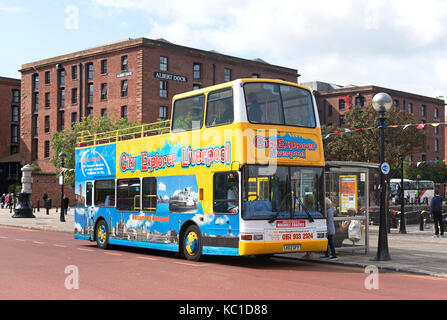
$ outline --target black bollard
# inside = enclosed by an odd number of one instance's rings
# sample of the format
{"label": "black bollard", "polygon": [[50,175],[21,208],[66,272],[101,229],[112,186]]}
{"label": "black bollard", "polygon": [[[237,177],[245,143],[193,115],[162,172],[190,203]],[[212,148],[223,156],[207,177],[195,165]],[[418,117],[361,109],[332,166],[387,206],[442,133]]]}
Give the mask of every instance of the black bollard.
{"label": "black bollard", "polygon": [[424,211],[422,210],[420,214],[420,231],[424,231],[424,220],[423,213]]}

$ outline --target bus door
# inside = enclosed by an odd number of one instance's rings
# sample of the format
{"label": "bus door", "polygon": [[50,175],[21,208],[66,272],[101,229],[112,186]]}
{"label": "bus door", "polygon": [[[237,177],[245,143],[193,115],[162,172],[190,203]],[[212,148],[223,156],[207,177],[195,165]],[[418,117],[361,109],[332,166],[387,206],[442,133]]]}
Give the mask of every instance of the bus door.
{"label": "bus door", "polygon": [[212,223],[207,231],[210,235],[218,236],[222,243],[215,246],[230,246],[234,245],[232,242],[235,236],[238,237],[239,231],[239,211],[241,206],[240,199],[241,181],[240,176],[240,172],[234,171],[229,172],[215,172],[213,176],[213,202],[214,222]]}
{"label": "bus door", "polygon": [[86,219],[85,223],[86,223],[85,227],[91,237],[93,237],[93,227],[94,229],[93,218],[94,211],[93,204],[93,188],[94,182],[92,181],[86,181],[86,202],[85,204],[87,208],[86,209]]}

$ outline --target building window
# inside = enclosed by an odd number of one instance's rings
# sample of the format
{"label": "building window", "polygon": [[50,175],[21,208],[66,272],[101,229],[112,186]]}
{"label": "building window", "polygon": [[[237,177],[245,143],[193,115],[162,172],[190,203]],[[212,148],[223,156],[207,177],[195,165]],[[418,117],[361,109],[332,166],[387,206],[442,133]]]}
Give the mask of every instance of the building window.
{"label": "building window", "polygon": [[88,86],[88,92],[87,103],[89,104],[93,104],[93,83],[89,83]]}
{"label": "building window", "polygon": [[201,79],[201,64],[199,63],[194,63],[193,66],[193,79],[197,80]]}
{"label": "building window", "polygon": [[224,81],[226,82],[231,81],[231,74],[232,70],[228,68],[225,68],[224,71]]}
{"label": "building window", "polygon": [[91,119],[93,116],[93,108],[94,107],[90,106],[86,108],[86,117],[89,117]]}
{"label": "building window", "polygon": [[74,124],[76,124],[77,120],[77,112],[72,112],[71,115],[71,122],[73,128]]}
{"label": "building window", "polygon": [[168,94],[168,82],[165,80],[160,80],[160,97],[167,98]]}
{"label": "building window", "polygon": [[102,108],[101,111],[101,116],[103,117],[107,117],[107,109],[106,108]]}
{"label": "building window", "polygon": [[20,103],[20,91],[18,90],[12,90],[12,103]]}
{"label": "building window", "polygon": [[19,152],[18,147],[17,145],[11,145],[10,153],[11,155],[15,154]]}
{"label": "building window", "polygon": [[436,126],[434,128],[434,133],[436,136],[439,132],[439,128],[440,127]]}
{"label": "building window", "polygon": [[107,83],[102,83],[101,86],[101,100],[107,100]]}
{"label": "building window", "polygon": [[45,74],[45,84],[50,84],[50,71],[46,71]]}
{"label": "building window", "polygon": [[77,104],[78,100],[78,95],[77,88],[72,88],[71,93],[71,100],[72,104]]}
{"label": "building window", "polygon": [[49,133],[50,131],[50,116],[45,116],[45,120],[44,125],[45,125],[44,127],[45,133]]}
{"label": "building window", "polygon": [[33,91],[34,90],[38,90],[39,88],[39,78],[38,74],[33,74],[32,79],[33,86],[32,84]]}
{"label": "building window", "polygon": [[398,107],[399,105],[399,100],[395,99],[393,101],[393,105],[394,107]]}
{"label": "building window", "polygon": [[201,87],[199,84],[193,84],[192,90],[199,90]]}
{"label": "building window", "polygon": [[45,108],[50,108],[50,93],[48,92],[46,93],[45,94]]}
{"label": "building window", "polygon": [[87,66],[87,80],[93,80],[94,74],[93,67],[93,63],[88,63]]}
{"label": "building window", "polygon": [[167,110],[168,110],[167,106],[160,106],[159,111],[159,118],[162,120],[166,120],[168,116],[167,115]]}
{"label": "building window", "polygon": [[127,106],[121,106],[121,118],[126,118],[127,120]]}
{"label": "building window", "polygon": [[166,57],[160,56],[160,71],[168,71],[168,58]]}
{"label": "building window", "polygon": [[126,55],[121,57],[121,70],[123,71],[127,71],[128,69],[128,56]]}
{"label": "building window", "polygon": [[34,104],[33,102],[34,108],[34,112],[38,112],[39,108],[39,93],[37,92],[36,91],[33,95]]}
{"label": "building window", "polygon": [[61,109],[65,107],[65,88],[60,88],[59,91],[59,108]]}
{"label": "building window", "polygon": [[339,125],[342,126],[344,125],[344,115],[340,115],[339,118]]}
{"label": "building window", "polygon": [[49,158],[50,156],[50,141],[46,140],[44,143],[44,158]]}
{"label": "building window", "polygon": [[260,78],[260,75],[256,73],[252,73],[251,78]]}
{"label": "building window", "polygon": [[424,153],[421,157],[421,161],[426,161],[427,158],[425,154]]}
{"label": "building window", "polygon": [[33,139],[33,152],[34,150],[33,156],[33,160],[38,160],[38,139]]}
{"label": "building window", "polygon": [[78,74],[77,70],[78,70],[76,65],[74,65],[74,67],[73,65],[71,69],[72,75],[72,80],[77,80],[78,76]]}
{"label": "building window", "polygon": [[435,152],[439,152],[439,143],[438,139],[435,139],[434,142],[434,150]]}
{"label": "building window", "polygon": [[59,73],[59,86],[61,86],[65,85],[65,71],[64,69],[60,69],[58,73]]}
{"label": "building window", "polygon": [[59,111],[59,131],[64,130],[65,128],[65,118],[64,111]]}
{"label": "building window", "polygon": [[38,135],[39,130],[39,126],[38,115],[34,115],[36,116],[33,116],[33,130],[34,128],[33,133],[36,138]]}
{"label": "building window", "polygon": [[328,105],[328,117],[332,116],[333,112],[333,109],[332,105]]}
{"label": "building window", "polygon": [[16,105],[12,106],[12,111],[11,109],[12,113],[12,122],[19,122],[20,110],[19,106],[14,106]]}
{"label": "building window", "polygon": [[363,96],[359,95],[360,96],[356,96],[355,99],[355,106],[358,107],[363,107],[364,105],[365,100]]}
{"label": "building window", "polygon": [[434,117],[436,120],[439,116],[439,112],[438,108],[434,108]]}
{"label": "building window", "polygon": [[128,81],[126,80],[122,80],[121,83],[121,97],[127,97],[128,95]]}
{"label": "building window", "polygon": [[424,117],[426,116],[426,107],[427,106],[423,105],[421,107],[421,116]]}
{"label": "building window", "polygon": [[101,60],[101,74],[107,74],[108,72],[108,67],[107,60]]}
{"label": "building window", "polygon": [[18,143],[19,141],[19,126],[17,125],[11,125],[11,143]]}
{"label": "building window", "polygon": [[339,110],[344,110],[345,108],[345,100],[343,99],[339,99]]}
{"label": "building window", "polygon": [[409,114],[413,114],[413,104],[412,103],[408,103],[408,112]]}

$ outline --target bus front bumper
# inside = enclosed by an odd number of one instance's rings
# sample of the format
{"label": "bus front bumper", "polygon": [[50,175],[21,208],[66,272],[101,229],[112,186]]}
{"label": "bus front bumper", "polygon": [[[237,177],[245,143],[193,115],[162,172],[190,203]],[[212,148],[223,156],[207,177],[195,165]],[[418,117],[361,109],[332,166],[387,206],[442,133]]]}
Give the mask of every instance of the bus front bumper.
{"label": "bus front bumper", "polygon": [[252,255],[265,254],[280,253],[303,252],[324,252],[327,250],[327,246],[328,242],[327,239],[317,239],[315,240],[291,241],[239,241],[239,255]]}

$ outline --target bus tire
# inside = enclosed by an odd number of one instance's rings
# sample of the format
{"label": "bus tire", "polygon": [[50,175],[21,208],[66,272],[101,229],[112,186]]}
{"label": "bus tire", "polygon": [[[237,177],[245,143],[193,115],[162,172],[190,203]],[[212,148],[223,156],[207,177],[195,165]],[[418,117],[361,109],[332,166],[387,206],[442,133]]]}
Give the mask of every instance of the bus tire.
{"label": "bus tire", "polygon": [[95,232],[95,236],[98,248],[105,249],[107,248],[108,244],[109,236],[108,227],[106,221],[101,219],[97,224],[96,227]]}
{"label": "bus tire", "polygon": [[196,225],[189,225],[182,236],[182,251],[183,255],[187,260],[194,261],[199,261],[201,257],[202,253],[202,239],[201,235],[200,230]]}

